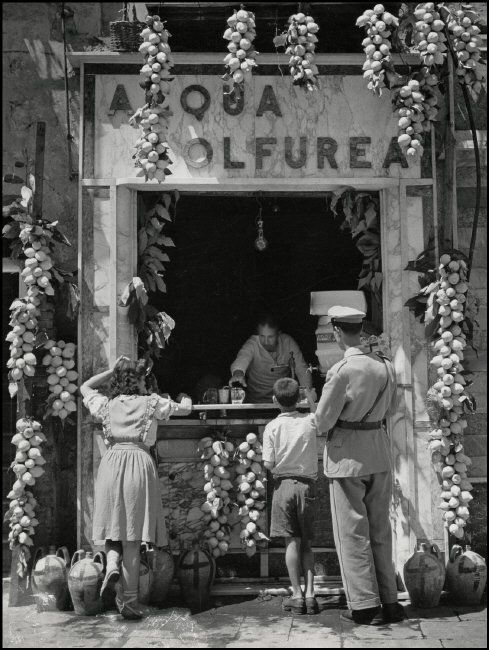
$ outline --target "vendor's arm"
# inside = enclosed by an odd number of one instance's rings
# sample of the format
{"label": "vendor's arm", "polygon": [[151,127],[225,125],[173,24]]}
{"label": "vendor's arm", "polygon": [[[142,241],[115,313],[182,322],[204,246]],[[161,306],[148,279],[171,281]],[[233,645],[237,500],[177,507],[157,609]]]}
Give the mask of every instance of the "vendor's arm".
{"label": "vendor's arm", "polygon": [[295,365],[295,369],[296,373],[300,386],[305,387],[309,389],[312,388],[312,376],[308,369],[308,365],[307,365],[300,349],[298,345],[290,336],[289,340],[290,352],[293,352]]}
{"label": "vendor's arm", "polygon": [[310,410],[311,413],[315,413],[317,409],[318,404],[316,403],[317,397],[316,392],[314,388],[307,388],[306,391],[306,396],[307,400]]}
{"label": "vendor's arm", "polygon": [[332,369],[328,372],[319,402],[316,409],[315,415],[316,425],[319,431],[325,433],[332,429],[339,417],[347,401],[348,378],[346,373],[341,373],[341,370]]}
{"label": "vendor's arm", "polygon": [[255,351],[255,344],[254,340],[251,336],[241,348],[235,360],[231,366],[231,375],[230,383],[234,381],[239,381],[244,386],[246,386],[245,377],[246,372],[253,358]]}

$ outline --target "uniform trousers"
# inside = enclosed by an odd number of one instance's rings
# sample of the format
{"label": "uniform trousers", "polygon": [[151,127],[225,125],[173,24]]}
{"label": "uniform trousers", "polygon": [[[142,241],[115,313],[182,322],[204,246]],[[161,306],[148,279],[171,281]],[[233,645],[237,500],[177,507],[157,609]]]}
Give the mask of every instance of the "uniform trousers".
{"label": "uniform trousers", "polygon": [[348,607],[353,610],[359,610],[397,602],[397,583],[392,557],[392,535],[389,516],[389,512],[392,490],[391,472],[381,472],[363,476],[330,479],[330,493],[334,536]]}

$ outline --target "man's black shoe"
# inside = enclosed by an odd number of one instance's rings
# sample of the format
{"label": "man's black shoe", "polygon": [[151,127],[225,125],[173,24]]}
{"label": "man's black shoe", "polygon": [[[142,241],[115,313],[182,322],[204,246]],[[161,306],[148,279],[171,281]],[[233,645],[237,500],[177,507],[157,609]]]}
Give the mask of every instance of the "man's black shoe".
{"label": "man's black shoe", "polygon": [[399,622],[407,618],[407,616],[404,607],[400,603],[396,602],[396,603],[382,605],[382,611],[384,619],[387,623],[394,623]]}
{"label": "man's black shoe", "polygon": [[349,610],[341,612],[340,616],[343,620],[354,623],[358,625],[368,625],[377,626],[386,624],[381,607],[375,607],[359,610]]}

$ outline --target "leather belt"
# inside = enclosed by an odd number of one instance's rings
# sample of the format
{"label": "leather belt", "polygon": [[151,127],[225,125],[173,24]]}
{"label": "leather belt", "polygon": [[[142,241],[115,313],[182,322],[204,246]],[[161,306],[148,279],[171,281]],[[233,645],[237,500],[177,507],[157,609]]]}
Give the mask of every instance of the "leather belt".
{"label": "leather belt", "polygon": [[334,426],[342,429],[359,430],[373,430],[382,428],[382,421],[372,422],[353,422],[341,420],[338,420]]}

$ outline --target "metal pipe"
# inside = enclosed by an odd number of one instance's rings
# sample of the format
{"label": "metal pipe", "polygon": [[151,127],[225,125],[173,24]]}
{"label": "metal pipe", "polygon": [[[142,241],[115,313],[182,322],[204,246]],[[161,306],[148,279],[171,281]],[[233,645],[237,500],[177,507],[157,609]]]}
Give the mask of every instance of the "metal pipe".
{"label": "metal pipe", "polygon": [[[476,170],[476,199],[475,203],[471,237],[469,248],[468,261],[467,280],[469,280],[472,268],[472,264],[475,246],[480,208],[481,188],[481,173],[480,152],[478,143],[476,127],[471,104],[466,85],[464,82],[460,82],[464,100],[467,110],[474,147],[474,151]],[[454,66],[455,71],[459,63],[458,62],[450,40],[450,36],[445,20],[445,26],[444,30],[447,40],[447,44]],[[445,11],[449,13],[449,11],[446,7],[442,7]]]}
{"label": "metal pipe", "polygon": [[433,192],[433,213],[434,235],[434,244],[436,265],[438,265],[440,256],[439,251],[439,236],[438,213],[437,179],[435,135],[435,131],[433,123],[431,123],[430,131],[431,137],[431,158],[433,182],[432,190]]}
{"label": "metal pipe", "polygon": [[66,117],[67,139],[68,166],[69,176],[69,180],[73,180],[79,173],[73,170],[72,157],[72,145],[73,137],[71,133],[70,119],[69,98],[67,62],[67,48],[66,37],[65,14],[65,3],[61,2],[61,9],[62,30],[63,44],[64,70],[65,105]]}
{"label": "metal pipe", "polygon": [[452,58],[448,56],[448,83],[449,105],[449,127],[452,140],[449,146],[453,145],[452,166],[451,210],[452,232],[452,244],[453,248],[458,249],[459,245],[458,236],[458,225],[457,188],[456,179],[457,169],[456,146],[455,111],[454,70]]}

